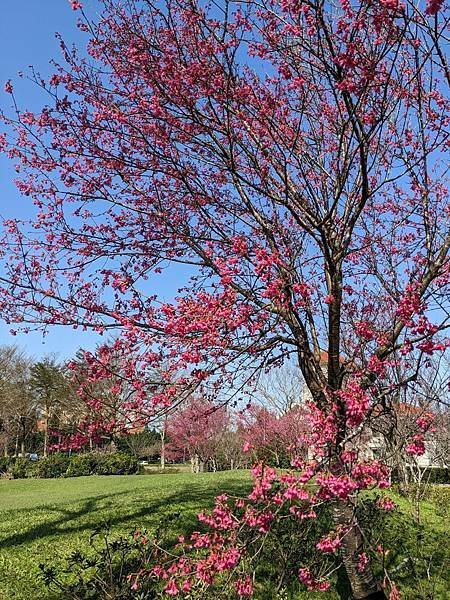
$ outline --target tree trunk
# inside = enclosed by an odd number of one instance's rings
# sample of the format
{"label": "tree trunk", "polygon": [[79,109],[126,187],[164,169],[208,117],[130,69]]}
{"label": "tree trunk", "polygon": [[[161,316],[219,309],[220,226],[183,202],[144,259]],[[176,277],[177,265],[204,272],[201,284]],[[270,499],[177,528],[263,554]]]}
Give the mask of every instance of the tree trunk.
{"label": "tree trunk", "polygon": [[197,454],[195,454],[195,455],[191,457],[191,469],[192,473],[199,473],[199,468],[200,470],[199,463],[199,458]]}
{"label": "tree trunk", "polygon": [[165,470],[165,430],[164,427],[161,431],[160,435],[161,441],[161,447],[160,464],[161,470]]}
{"label": "tree trunk", "polygon": [[15,447],[14,456],[16,457],[18,456],[19,438],[19,429],[18,427],[16,431],[15,442]]}
{"label": "tree trunk", "polygon": [[351,588],[354,600],[387,600],[387,597],[378,584],[372,571],[370,564],[365,567],[361,572],[358,568],[358,557],[363,551],[363,541],[354,512],[353,507],[350,503],[338,500],[333,510],[335,523],[341,526],[345,529],[350,526],[348,533],[342,538],[341,554],[344,565]]}
{"label": "tree trunk", "polygon": [[25,417],[21,417],[21,427],[22,431],[21,440],[21,454],[23,458],[25,455],[25,446],[26,428],[26,424]]}
{"label": "tree trunk", "polygon": [[44,437],[43,456],[46,457],[47,457],[48,453],[48,419],[46,416],[45,420],[44,429]]}

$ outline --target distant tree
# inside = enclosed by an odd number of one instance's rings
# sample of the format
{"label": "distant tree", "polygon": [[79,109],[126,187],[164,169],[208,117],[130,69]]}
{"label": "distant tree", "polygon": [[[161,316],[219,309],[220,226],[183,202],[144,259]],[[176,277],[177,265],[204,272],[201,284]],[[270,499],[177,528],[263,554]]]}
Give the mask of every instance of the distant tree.
{"label": "distant tree", "polygon": [[58,363],[55,358],[50,356],[33,364],[30,370],[30,388],[35,400],[36,406],[39,412],[39,418],[43,421],[44,427],[44,433],[43,454],[47,457],[49,442],[49,425],[56,427],[72,407],[70,401],[75,396],[75,391],[68,378],[67,369]]}
{"label": "distant tree", "polygon": [[241,414],[238,429],[245,449],[252,452],[259,460],[264,460],[275,466],[289,466],[289,456],[307,456],[306,440],[309,427],[306,408],[300,405],[293,407],[282,415],[271,412],[266,408],[258,406],[253,406]]}
{"label": "distant tree", "polygon": [[0,351],[0,415],[5,456],[9,452],[8,448],[12,445],[14,455],[24,455],[26,451],[26,444],[28,436],[36,429],[36,424],[38,409],[30,387],[30,376],[31,362],[22,351],[15,346],[1,346]]}
{"label": "distant tree", "polygon": [[196,473],[203,471],[208,464],[213,470],[217,470],[217,459],[221,442],[229,424],[229,416],[226,407],[217,407],[211,402],[199,397],[193,397],[176,412],[169,416],[166,430],[168,442],[168,449],[171,455],[178,459],[190,458],[192,471]]}
{"label": "distant tree", "polygon": [[140,432],[130,433],[116,438],[115,443],[118,449],[125,451],[140,459],[152,460],[160,456],[161,452],[160,436],[158,431],[154,429],[145,429]]}
{"label": "distant tree", "polygon": [[276,413],[282,415],[290,411],[294,406],[299,405],[302,401],[303,390],[305,385],[301,374],[296,366],[290,363],[286,363],[282,366],[277,368],[271,368],[268,372],[263,374],[259,379],[256,391],[256,396],[259,400],[268,410]]}

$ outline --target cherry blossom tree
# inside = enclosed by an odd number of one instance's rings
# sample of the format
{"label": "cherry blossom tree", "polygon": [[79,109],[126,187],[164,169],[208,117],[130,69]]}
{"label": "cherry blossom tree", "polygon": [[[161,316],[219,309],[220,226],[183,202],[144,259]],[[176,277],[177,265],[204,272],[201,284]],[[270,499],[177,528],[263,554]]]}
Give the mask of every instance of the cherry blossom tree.
{"label": "cherry blossom tree", "polygon": [[263,407],[253,406],[240,415],[239,426],[239,432],[242,439],[244,449],[258,458],[278,467],[285,463],[287,458],[293,455],[306,457],[307,453],[306,444],[308,429],[308,422],[306,410],[302,406],[293,407],[282,415],[277,415]]}
{"label": "cherry blossom tree", "polygon": [[[199,0],[104,0],[104,12],[97,24],[89,21],[76,1],[81,27],[89,38],[87,59],[61,42],[63,59],[48,82],[36,74],[35,81],[48,95],[48,105],[38,115],[16,107],[0,145],[17,165],[19,190],[34,201],[37,217],[29,224],[6,220],[2,251],[5,255],[0,306],[4,319],[27,326],[61,324],[104,332],[114,328],[122,332],[112,351],[106,343],[95,358],[94,378],[101,378],[111,357],[121,353],[121,380],[135,388],[126,410],[158,414],[181,403],[180,386],[189,394],[196,388],[230,389],[230,402],[259,369],[293,357],[311,394],[311,460],[293,459],[297,479],[283,481],[291,491],[282,500],[291,502],[301,486],[315,476],[319,492],[308,500],[332,504],[336,528],[318,547],[340,553],[355,598],[386,598],[374,575],[354,509],[359,490],[386,482],[387,472],[381,464],[362,460],[352,442],[381,407],[388,412],[396,387],[413,386],[427,356],[448,349],[449,209],[447,198],[448,98],[450,75],[444,47],[448,16],[441,0],[379,0],[268,0],[206,4]],[[153,283],[175,264],[189,265],[193,275],[172,302],[158,300]],[[179,377],[151,395],[142,374],[168,360]],[[254,499],[274,500],[277,474],[257,471]],[[327,576],[302,566],[298,576],[309,589],[325,589]],[[420,453],[429,423],[419,422],[410,450]],[[250,595],[251,585],[244,579],[237,587],[239,595]],[[390,376],[401,362],[402,381]],[[4,88],[16,101],[11,81]],[[325,371],[321,362],[322,351],[328,352]],[[171,579],[168,594],[178,586]]]}
{"label": "cherry blossom tree", "polygon": [[193,473],[203,472],[206,464],[210,463],[213,469],[216,470],[217,458],[223,437],[226,433],[229,420],[226,408],[215,406],[210,402],[201,398],[194,397],[189,400],[176,412],[167,419],[166,432],[168,439],[168,453],[176,458],[190,458]]}

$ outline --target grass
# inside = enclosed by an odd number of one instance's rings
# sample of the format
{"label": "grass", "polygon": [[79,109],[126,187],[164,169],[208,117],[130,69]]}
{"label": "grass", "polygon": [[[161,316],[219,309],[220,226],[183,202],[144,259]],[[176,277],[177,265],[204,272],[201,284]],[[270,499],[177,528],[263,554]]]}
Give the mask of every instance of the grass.
{"label": "grass", "polygon": [[[251,482],[247,471],[197,474],[177,473],[122,476],[96,476],[65,479],[48,479],[0,480],[0,600],[55,600],[59,597],[49,592],[40,580],[38,563],[55,564],[73,551],[87,549],[91,531],[103,523],[109,522],[114,533],[127,533],[135,527],[153,529],[162,517],[178,512],[181,516],[173,523],[171,531],[175,535],[194,527],[198,510],[212,505],[214,496],[223,491],[236,494],[245,493]],[[438,502],[421,502],[421,527],[414,525],[411,515],[411,504],[390,491],[400,509],[384,531],[383,545],[390,550],[389,560],[395,568],[395,578],[402,587],[405,600],[429,599],[442,600],[448,598],[445,589],[449,582],[444,569],[448,529],[448,510]],[[306,600],[321,598],[333,600],[338,596],[333,592],[321,594],[295,592],[285,597]],[[405,556],[420,557],[420,562],[414,563],[414,569],[422,571],[414,581],[410,581],[410,570],[403,566]],[[422,565],[427,565],[431,561],[440,566],[429,581]],[[276,595],[269,590],[268,598],[273,599]]]}
{"label": "grass", "polygon": [[175,521],[178,532],[182,532],[186,525],[193,524],[200,509],[212,504],[215,494],[228,490],[243,491],[249,484],[248,472],[229,471],[215,474],[185,474],[114,476],[94,476],[69,479],[47,479],[0,480],[0,600],[48,600],[53,597],[40,582],[38,566],[40,562],[54,562],[73,551],[87,547],[90,532],[101,523],[108,521],[116,532],[126,533],[135,526],[153,528],[162,516],[181,511],[181,520]]}

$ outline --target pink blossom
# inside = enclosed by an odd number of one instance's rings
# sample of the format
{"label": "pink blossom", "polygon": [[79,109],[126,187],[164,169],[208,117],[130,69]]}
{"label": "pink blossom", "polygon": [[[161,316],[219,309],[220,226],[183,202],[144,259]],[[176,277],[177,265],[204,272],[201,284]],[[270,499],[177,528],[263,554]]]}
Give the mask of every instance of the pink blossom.
{"label": "pink blossom", "polygon": [[240,579],[235,582],[235,586],[237,594],[242,597],[251,597],[253,594],[253,583],[251,578],[248,576],[243,579]]}
{"label": "pink blossom", "polygon": [[419,456],[424,454],[426,450],[425,446],[425,442],[423,434],[416,434],[412,439],[412,441],[406,446],[405,450],[408,454],[415,455]]}
{"label": "pink blossom", "polygon": [[444,0],[427,0],[427,4],[426,6],[425,13],[428,15],[436,15],[441,9],[444,3]]}
{"label": "pink blossom", "polygon": [[171,596],[175,596],[179,594],[180,590],[176,584],[175,580],[171,579],[164,589],[164,593]]}
{"label": "pink blossom", "polygon": [[358,559],[358,565],[357,567],[359,572],[364,572],[369,562],[369,559],[366,553],[362,552],[364,553],[359,554]]}
{"label": "pink blossom", "polygon": [[377,508],[381,509],[385,511],[389,511],[395,509],[396,505],[391,499],[387,497],[382,497],[384,498],[379,498],[376,503]]}
{"label": "pink blossom", "polygon": [[341,546],[341,541],[337,535],[329,535],[324,537],[316,543],[316,548],[325,553],[333,553]]}
{"label": "pink blossom", "polygon": [[325,581],[317,581],[311,574],[308,568],[303,567],[299,569],[299,578],[302,583],[307,586],[308,591],[312,591],[316,590],[319,591],[327,591],[330,587],[330,583]]}

